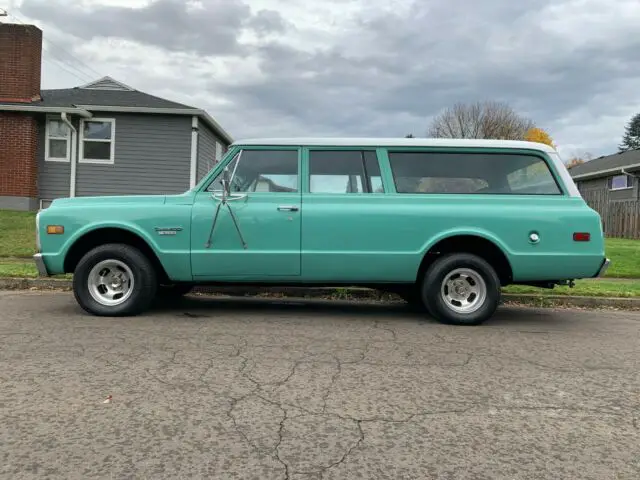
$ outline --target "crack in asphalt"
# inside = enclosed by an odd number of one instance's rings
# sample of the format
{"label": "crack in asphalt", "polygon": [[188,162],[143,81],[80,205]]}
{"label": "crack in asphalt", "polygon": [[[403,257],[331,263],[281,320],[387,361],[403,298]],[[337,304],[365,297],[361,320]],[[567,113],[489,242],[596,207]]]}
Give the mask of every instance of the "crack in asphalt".
{"label": "crack in asphalt", "polygon": [[283,417],[279,423],[278,436],[278,441],[274,448],[274,453],[276,458],[283,466],[285,470],[284,475],[285,480],[290,480],[289,464],[281,458],[279,450],[281,444],[284,438],[284,424],[287,419],[287,409],[282,409],[284,413]]}
{"label": "crack in asphalt", "polygon": [[345,453],[340,460],[331,464],[327,467],[320,470],[321,478],[323,478],[325,473],[332,468],[344,463],[348,457],[352,454],[352,452],[359,448],[365,440],[365,435],[361,424],[363,423],[359,420],[356,420],[356,424],[358,429],[359,434],[359,438],[357,442],[347,451]]}
{"label": "crack in asphalt", "polygon": [[397,339],[397,334],[395,330],[389,327],[385,327],[381,326],[380,321],[381,320],[376,320],[374,323],[373,327],[374,329],[378,329],[391,333],[391,341],[396,343]]}
{"label": "crack in asphalt", "polygon": [[[362,339],[364,346],[328,349],[311,353],[308,345],[301,357],[294,360],[285,360],[291,364],[283,378],[275,381],[263,381],[253,374],[259,362],[246,352],[250,342],[238,335],[224,334],[239,341],[232,343],[207,343],[209,347],[230,347],[234,350],[221,358],[241,358],[238,373],[254,387],[249,392],[239,396],[230,396],[210,388],[204,378],[215,368],[219,357],[214,354],[208,357],[202,352],[202,364],[195,365],[177,357],[185,350],[165,348],[172,355],[157,369],[144,368],[144,372],[159,383],[182,390],[194,383],[200,384],[216,395],[230,399],[226,414],[234,430],[252,451],[265,451],[265,447],[260,445],[261,440],[274,437],[263,435],[252,435],[250,422],[243,425],[236,409],[241,402],[254,398],[275,407],[282,413],[277,425],[277,441],[268,443],[269,455],[282,466],[284,479],[289,480],[292,475],[319,475],[322,479],[328,471],[347,462],[352,454],[366,442],[364,424],[379,423],[408,424],[427,416],[472,414],[493,415],[505,412],[551,411],[620,416],[625,416],[625,412],[616,412],[606,408],[568,407],[553,405],[527,406],[500,406],[482,402],[458,408],[419,411],[397,418],[382,416],[349,416],[329,411],[330,398],[346,364],[390,367],[410,365],[414,367],[422,365],[446,367],[467,367],[474,358],[493,357],[560,372],[583,370],[620,370],[621,368],[579,366],[573,367],[560,367],[548,365],[515,355],[507,355],[492,353],[449,351],[439,351],[435,354],[454,354],[467,356],[462,362],[432,361],[412,361],[405,363],[372,360],[369,356],[375,344],[410,347],[405,357],[411,361],[412,346],[418,351],[422,345],[408,341],[399,341],[396,329],[382,324],[380,320],[374,320],[372,329],[385,331],[390,338],[382,340],[371,338]],[[308,470],[296,470],[287,462],[283,447],[287,432],[287,422],[305,416],[328,418],[332,417],[355,424],[357,431],[357,440],[349,444],[338,458],[334,457],[328,465]],[[275,393],[268,389],[284,386],[296,375],[303,364],[322,365],[332,364],[335,369],[322,393],[322,407],[319,412],[285,401],[278,401],[269,397]],[[196,380],[174,383],[166,380],[157,375],[171,365],[196,369],[203,368]],[[105,352],[97,356],[108,365],[118,369],[127,368],[120,363],[112,363]],[[340,352],[358,350],[356,358],[341,361]],[[133,363],[148,354],[149,350],[135,355],[128,355],[128,362]],[[260,355],[260,360],[285,361],[281,356]],[[263,347],[274,348],[274,344],[251,344],[252,347]],[[638,429],[638,418],[631,418],[632,427]],[[168,409],[173,411],[169,397],[165,394]],[[429,334],[445,343],[444,338],[434,333]],[[87,355],[83,345],[73,345],[81,348],[81,355]],[[198,336],[202,335],[205,323],[198,330]],[[323,350],[324,346],[316,343],[315,347]],[[120,341],[127,342],[123,336]],[[297,340],[308,337],[300,336]]]}
{"label": "crack in asphalt", "polygon": [[327,402],[336,381],[342,372],[342,365],[340,360],[338,357],[334,357],[336,364],[336,372],[332,376],[328,387],[323,395],[322,400],[323,398],[323,403],[322,414],[326,413],[327,406]]}

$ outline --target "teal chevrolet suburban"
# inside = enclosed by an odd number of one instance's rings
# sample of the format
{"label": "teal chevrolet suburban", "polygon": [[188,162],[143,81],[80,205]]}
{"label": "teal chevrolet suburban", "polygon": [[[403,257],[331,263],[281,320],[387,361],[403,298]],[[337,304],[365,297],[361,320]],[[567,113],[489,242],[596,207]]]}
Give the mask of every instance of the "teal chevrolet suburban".
{"label": "teal chevrolet suburban", "polygon": [[172,195],[60,198],[38,213],[36,222],[38,251],[34,258],[41,275],[73,273],[73,291],[78,304],[90,314],[105,316],[136,315],[148,309],[156,296],[183,295],[198,284],[270,286],[365,286],[395,293],[443,323],[475,326],[492,317],[500,301],[501,286],[523,284],[549,288],[578,279],[599,276],[608,268],[600,216],[584,202],[556,151],[547,145],[520,141],[428,139],[293,139],[253,139],[232,144],[224,158],[187,193]]}

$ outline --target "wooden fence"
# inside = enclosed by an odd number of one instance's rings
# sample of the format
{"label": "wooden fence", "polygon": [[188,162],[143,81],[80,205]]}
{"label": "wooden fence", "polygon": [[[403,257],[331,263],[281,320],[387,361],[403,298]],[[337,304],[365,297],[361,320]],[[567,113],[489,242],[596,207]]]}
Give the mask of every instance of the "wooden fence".
{"label": "wooden fence", "polygon": [[632,239],[640,239],[640,202],[636,200],[616,200],[614,201],[609,199],[608,191],[599,189],[595,190],[582,192],[582,196],[589,205],[601,215],[603,223],[605,235],[608,237],[612,237]]}

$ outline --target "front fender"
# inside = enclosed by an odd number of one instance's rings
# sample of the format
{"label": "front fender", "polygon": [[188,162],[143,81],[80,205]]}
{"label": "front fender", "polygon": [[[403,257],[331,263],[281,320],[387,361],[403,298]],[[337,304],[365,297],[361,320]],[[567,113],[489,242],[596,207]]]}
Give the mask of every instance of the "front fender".
{"label": "front fender", "polygon": [[74,231],[72,235],[64,242],[59,253],[60,253],[65,257],[74,244],[85,235],[97,230],[107,228],[111,228],[123,230],[136,235],[143,239],[160,259],[160,250],[156,241],[143,229],[134,223],[127,221],[120,221],[116,222],[112,221],[102,221],[85,225],[82,227]]}

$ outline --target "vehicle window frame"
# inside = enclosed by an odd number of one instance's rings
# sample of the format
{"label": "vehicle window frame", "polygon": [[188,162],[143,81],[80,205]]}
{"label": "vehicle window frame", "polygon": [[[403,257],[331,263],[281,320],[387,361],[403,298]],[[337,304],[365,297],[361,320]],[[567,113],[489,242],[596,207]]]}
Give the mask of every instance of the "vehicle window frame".
{"label": "vehicle window frame", "polygon": [[[296,191],[292,192],[271,192],[257,191],[235,192],[250,195],[270,195],[274,194],[283,195],[292,195],[299,196],[302,192],[302,181],[303,175],[301,147],[285,145],[244,146],[240,145],[236,148],[228,151],[227,154],[211,172],[207,179],[203,182],[199,191],[209,194],[222,193],[222,190],[210,190],[211,186],[217,181],[227,168],[231,166],[238,156],[247,151],[294,151],[297,155],[297,178]],[[239,161],[242,162],[242,156]]]}
{"label": "vehicle window frame", "polygon": [[[305,188],[304,193],[308,195],[372,195],[379,196],[389,193],[383,172],[383,165],[380,157],[375,147],[363,147],[355,145],[345,147],[337,146],[333,147],[319,146],[309,146],[305,148],[306,168],[304,182]],[[313,192],[311,189],[311,156],[312,152],[356,152],[360,154],[360,166],[362,170],[363,180],[362,186],[364,191],[360,192]],[[377,164],[379,175],[373,175],[380,177],[380,182],[382,186],[382,192],[374,192],[367,164],[367,158],[366,153],[373,154],[373,158]]]}
{"label": "vehicle window frame", "polygon": [[[518,149],[475,148],[421,147],[387,147],[385,151],[387,158],[389,173],[392,183],[395,195],[444,196],[456,195],[461,196],[488,196],[492,195],[501,196],[507,196],[552,197],[552,198],[568,196],[568,192],[566,187],[559,177],[559,173],[556,169],[551,158],[542,152],[536,150]],[[471,192],[467,193],[445,192],[430,193],[412,192],[402,192],[398,191],[396,177],[392,164],[392,159],[391,157],[393,153],[414,153],[437,154],[454,154],[507,155],[511,156],[516,155],[531,156],[543,162],[550,174],[558,191],[557,193],[524,193],[502,192]]]}

